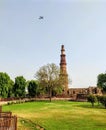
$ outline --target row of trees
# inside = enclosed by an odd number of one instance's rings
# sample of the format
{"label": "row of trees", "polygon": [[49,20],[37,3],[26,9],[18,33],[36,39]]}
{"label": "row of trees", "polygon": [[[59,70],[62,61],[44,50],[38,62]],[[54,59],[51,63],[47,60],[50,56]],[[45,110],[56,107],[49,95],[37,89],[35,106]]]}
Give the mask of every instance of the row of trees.
{"label": "row of trees", "polygon": [[[61,93],[62,93],[63,89],[64,91],[63,85],[65,81],[64,76],[60,76],[60,68],[53,63],[49,64],[48,64],[41,67],[39,69],[36,73],[35,76],[36,80],[26,81],[26,79],[22,76],[18,76],[14,79],[16,80],[14,82],[7,73],[0,72],[0,97],[4,98],[13,97],[25,97],[27,95],[31,97],[36,97],[40,95],[46,95],[50,97],[50,101],[53,94],[54,96]],[[103,74],[99,74],[97,78],[97,86],[101,88],[102,88],[103,92],[106,92],[106,72],[105,74],[101,73]]]}
{"label": "row of trees", "polygon": [[36,80],[26,81],[26,79],[22,76],[18,76],[14,79],[16,80],[14,82],[7,73],[0,72],[0,97],[4,98],[13,97],[25,97],[27,95],[31,97],[35,97],[41,95],[48,95],[50,97],[50,101],[52,96],[58,94],[62,92],[63,88],[62,89],[62,85],[64,81],[65,80],[61,77],[60,79],[59,73],[60,75],[60,70],[58,66],[56,66],[53,62],[52,64],[48,64],[41,67],[40,68],[36,73],[35,76]]}
{"label": "row of trees", "polygon": [[26,82],[25,78],[23,76],[19,76],[15,78],[15,82],[13,81],[7,73],[0,72],[0,96],[1,98],[16,97],[20,97],[25,96],[25,92]]}
{"label": "row of trees", "polygon": [[87,99],[89,103],[90,101],[92,105],[92,107],[94,107],[94,103],[97,102],[98,102],[99,105],[101,103],[106,109],[106,95],[101,95],[103,96],[97,95],[95,95],[91,94],[93,95],[88,95]]}

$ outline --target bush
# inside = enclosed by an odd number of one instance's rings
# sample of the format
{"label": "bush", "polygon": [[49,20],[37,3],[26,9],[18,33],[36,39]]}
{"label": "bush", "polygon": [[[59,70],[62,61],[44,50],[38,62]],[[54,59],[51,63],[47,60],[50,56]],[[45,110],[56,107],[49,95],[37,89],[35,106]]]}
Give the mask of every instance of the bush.
{"label": "bush", "polygon": [[87,98],[88,102],[91,102],[93,108],[94,106],[94,104],[97,100],[96,96],[91,94],[92,95],[88,95]]}
{"label": "bush", "polygon": [[98,106],[100,104],[101,96],[100,95],[96,95],[96,96],[98,102]]}
{"label": "bush", "polygon": [[102,96],[101,96],[100,100],[101,104],[105,107],[106,110],[106,95]]}

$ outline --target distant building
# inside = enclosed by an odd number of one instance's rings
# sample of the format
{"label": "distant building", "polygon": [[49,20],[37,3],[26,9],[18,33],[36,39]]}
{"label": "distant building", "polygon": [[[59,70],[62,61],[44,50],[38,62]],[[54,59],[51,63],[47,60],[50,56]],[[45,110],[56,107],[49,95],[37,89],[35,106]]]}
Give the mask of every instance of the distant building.
{"label": "distant building", "polygon": [[90,86],[87,88],[70,88],[69,91],[69,96],[76,100],[79,99],[84,99],[88,96],[87,95],[91,94],[98,95],[102,95],[102,92],[100,88],[94,86]]}

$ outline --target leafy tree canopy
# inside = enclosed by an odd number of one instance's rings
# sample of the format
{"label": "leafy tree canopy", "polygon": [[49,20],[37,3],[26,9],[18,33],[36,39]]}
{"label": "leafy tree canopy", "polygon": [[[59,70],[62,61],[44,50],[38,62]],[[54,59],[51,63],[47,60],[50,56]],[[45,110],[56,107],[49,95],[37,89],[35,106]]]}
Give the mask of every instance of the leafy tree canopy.
{"label": "leafy tree canopy", "polygon": [[54,89],[57,90],[59,86],[62,86],[63,80],[61,80],[59,74],[60,76],[60,70],[58,66],[57,66],[53,63],[49,64],[48,64],[41,67],[40,68],[36,73],[35,76],[38,81],[39,81],[40,85],[46,88],[47,88],[47,89],[50,99],[51,102],[52,93]]}
{"label": "leafy tree canopy", "polygon": [[102,88],[102,90],[106,92],[106,73],[102,74],[104,73],[102,73],[98,75],[97,80],[97,86],[101,88]]}
{"label": "leafy tree canopy", "polygon": [[14,93],[16,97],[24,97],[25,95],[25,91],[26,83],[26,79],[22,76],[17,76],[15,79],[14,89]]}
{"label": "leafy tree canopy", "polygon": [[29,81],[28,86],[28,90],[29,96],[33,97],[37,96],[38,90],[38,82],[34,80],[30,80],[32,81]]}
{"label": "leafy tree canopy", "polygon": [[4,98],[11,97],[12,93],[13,86],[14,82],[12,81],[7,73],[0,72],[0,96]]}

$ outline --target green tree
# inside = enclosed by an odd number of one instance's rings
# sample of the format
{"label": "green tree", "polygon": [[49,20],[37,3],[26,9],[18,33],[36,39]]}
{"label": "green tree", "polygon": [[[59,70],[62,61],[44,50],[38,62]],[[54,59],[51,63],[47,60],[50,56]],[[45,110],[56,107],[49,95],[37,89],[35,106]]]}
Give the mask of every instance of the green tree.
{"label": "green tree", "polygon": [[101,100],[101,96],[100,95],[96,95],[96,96],[98,102],[98,106]]}
{"label": "green tree", "polygon": [[32,81],[29,81],[28,86],[28,93],[30,97],[36,97],[38,93],[38,82],[34,80],[30,80]]}
{"label": "green tree", "polygon": [[102,74],[104,73],[102,73],[98,75],[97,80],[97,86],[103,90],[105,93],[106,91],[106,73]]}
{"label": "green tree", "polygon": [[57,96],[63,92],[63,86],[57,86],[59,87],[55,87],[53,90],[53,93],[52,91],[53,96]]}
{"label": "green tree", "polygon": [[14,83],[11,79],[9,83],[10,85],[9,86],[8,93],[8,97],[14,97],[13,89]]}
{"label": "green tree", "polygon": [[49,96],[50,100],[51,101],[53,90],[57,91],[56,90],[56,87],[58,90],[58,87],[62,86],[63,82],[62,78],[61,80],[59,74],[60,74],[60,70],[58,66],[57,66],[53,63],[50,64],[48,64],[41,67],[40,68],[36,73],[35,76],[38,81],[39,81],[40,85],[44,87],[44,89],[45,87],[47,91]]}
{"label": "green tree", "polygon": [[12,93],[13,85],[13,81],[12,81],[7,73],[0,72],[0,97],[7,98],[7,97],[11,97]]}
{"label": "green tree", "polygon": [[15,97],[25,97],[26,92],[25,91],[26,83],[26,79],[22,76],[17,76],[15,79],[14,90],[13,88]]}
{"label": "green tree", "polygon": [[94,104],[97,100],[96,96],[92,94],[88,95],[87,98],[88,102],[91,102],[93,108],[94,106]]}
{"label": "green tree", "polygon": [[100,101],[101,103],[105,108],[106,110],[106,95],[102,96],[101,97]]}

